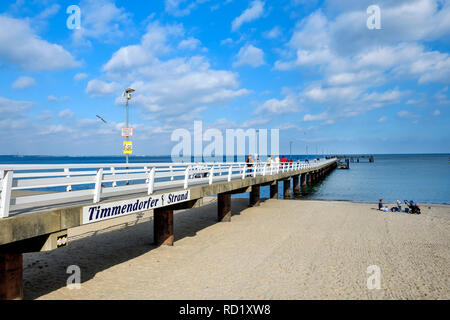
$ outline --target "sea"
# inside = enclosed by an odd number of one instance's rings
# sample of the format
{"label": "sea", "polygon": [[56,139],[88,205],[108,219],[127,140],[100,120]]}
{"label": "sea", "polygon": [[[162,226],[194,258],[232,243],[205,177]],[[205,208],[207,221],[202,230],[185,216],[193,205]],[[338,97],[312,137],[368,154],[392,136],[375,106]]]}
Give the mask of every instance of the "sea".
{"label": "sea", "polygon": [[[359,162],[350,162],[350,169],[337,169],[313,186],[302,189],[301,195],[294,197],[294,200],[310,199],[315,200],[335,200],[372,203],[377,202],[382,198],[384,203],[393,203],[397,200],[412,200],[418,203],[445,204],[450,204],[450,154],[374,154],[374,162],[369,162],[367,158],[360,158]],[[2,155],[0,155],[0,164],[70,164],[93,163],[124,163],[124,156],[97,156],[83,157],[61,156]],[[132,156],[129,161],[136,163],[152,163],[171,162],[170,156]],[[292,155],[293,161],[322,157],[322,155]],[[261,197],[269,198],[269,187],[261,187]],[[282,183],[280,183],[279,195],[282,196]],[[248,194],[243,194],[235,196],[248,196]]]}

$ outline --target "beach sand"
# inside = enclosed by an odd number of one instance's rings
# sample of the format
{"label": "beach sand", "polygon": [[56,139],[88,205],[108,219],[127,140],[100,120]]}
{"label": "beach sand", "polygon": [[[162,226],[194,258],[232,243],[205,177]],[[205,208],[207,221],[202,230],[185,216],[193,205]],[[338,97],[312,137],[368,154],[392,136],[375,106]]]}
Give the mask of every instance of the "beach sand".
{"label": "beach sand", "polygon": [[[378,204],[369,204],[329,201],[266,200],[257,208],[248,208],[248,199],[232,198],[232,221],[228,223],[217,223],[217,202],[210,198],[210,203],[200,208],[177,212],[174,219],[175,229],[175,246],[154,247],[151,243],[153,238],[152,213],[129,216],[69,230],[69,246],[50,252],[24,254],[24,285],[25,299],[450,299],[450,206],[441,205],[421,206],[423,214],[386,213],[376,210]],[[81,271],[81,289],[66,288],[67,269],[71,265],[78,265]],[[368,289],[367,282],[372,273],[367,273],[367,268],[374,265],[380,268],[381,289]]]}

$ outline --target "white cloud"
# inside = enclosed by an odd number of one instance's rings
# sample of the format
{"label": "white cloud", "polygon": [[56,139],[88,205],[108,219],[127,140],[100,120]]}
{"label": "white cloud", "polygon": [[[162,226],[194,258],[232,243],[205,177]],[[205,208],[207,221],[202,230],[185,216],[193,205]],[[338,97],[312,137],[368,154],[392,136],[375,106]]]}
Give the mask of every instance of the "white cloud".
{"label": "white cloud", "polygon": [[313,86],[304,91],[303,94],[306,98],[314,102],[324,103],[335,102],[335,103],[344,101],[345,102],[355,101],[359,97],[361,93],[362,89],[356,86],[331,87]]}
{"label": "white cloud", "polygon": [[[139,44],[121,48],[113,54],[110,60],[102,68],[108,78],[121,83],[122,87],[131,86],[136,90],[130,102],[140,107],[145,119],[163,121],[179,121],[186,112],[191,113],[201,108],[220,105],[234,98],[249,94],[248,90],[239,88],[238,74],[225,70],[219,70],[213,69],[206,58],[202,56],[181,57],[173,56],[181,53],[175,49],[183,38],[185,32],[181,25],[175,24],[162,26],[159,22],[153,22],[148,26],[148,31],[142,38]],[[119,95],[116,99],[116,104],[123,104],[123,99]],[[158,112],[158,119],[155,118],[154,112]],[[166,57],[171,53],[171,58]]]}
{"label": "white cloud", "polygon": [[57,102],[65,101],[69,99],[69,97],[67,96],[61,97],[59,98],[55,96],[51,95],[47,97],[48,101]]}
{"label": "white cloud", "polygon": [[77,81],[79,81],[87,78],[88,76],[88,74],[84,73],[78,73],[74,76],[74,80]]}
{"label": "white cloud", "polygon": [[248,128],[260,126],[267,124],[272,119],[266,118],[253,118],[255,119],[251,119],[244,122],[240,125],[243,128]]}
{"label": "white cloud", "polygon": [[64,110],[63,110],[58,113],[58,117],[63,118],[71,118],[75,115],[74,114],[70,109],[66,109]]}
{"label": "white cloud", "polygon": [[379,118],[378,122],[381,123],[386,122],[387,121],[387,117],[385,116],[381,116],[383,117]]}
{"label": "white cloud", "polygon": [[439,116],[441,114],[440,110],[436,109],[433,113],[433,116]]}
{"label": "white cloud", "polygon": [[275,26],[274,28],[270,30],[263,33],[263,36],[266,38],[271,39],[275,39],[280,37],[282,33],[282,31],[280,27],[279,26]]}
{"label": "white cloud", "polygon": [[253,67],[257,67],[262,65],[265,64],[264,59],[264,51],[250,44],[248,44],[246,45],[240,49],[236,57],[236,61],[233,63],[233,67],[243,66],[244,65],[248,65]]}
{"label": "white cloud", "polygon": [[255,110],[254,114],[260,114],[264,113],[275,114],[283,114],[299,112],[301,109],[295,96],[289,93],[285,98],[281,100],[273,98],[266,101],[260,106]]}
{"label": "white cloud", "polygon": [[106,82],[96,79],[92,80],[90,80],[87,85],[85,92],[88,94],[93,97],[98,96],[103,96],[115,94],[119,93],[120,89],[122,88],[120,84],[116,82]]}
{"label": "white cloud", "polygon": [[185,39],[181,41],[178,45],[179,50],[180,49],[193,50],[199,47],[201,44],[200,40],[190,37],[192,38]]}
{"label": "white cloud", "polygon": [[230,38],[227,38],[223,40],[219,43],[222,45],[232,44],[233,42],[234,41]]}
{"label": "white cloud", "polygon": [[125,36],[124,30],[127,25],[131,24],[130,15],[126,13],[124,8],[117,8],[114,0],[82,0],[79,5],[82,13],[80,29],[73,30],[73,42],[79,45],[90,45],[89,39],[95,39],[99,41],[107,42],[116,41]]}
{"label": "white cloud", "polygon": [[416,114],[414,114],[406,110],[402,110],[402,111],[397,112],[397,116],[401,118],[405,118],[409,119],[413,118],[417,118],[420,116]]}
{"label": "white cloud", "polygon": [[57,4],[52,4],[52,5],[43,10],[36,18],[38,19],[42,19],[44,20],[49,18],[53,16],[58,13],[61,7]]}
{"label": "white cloud", "polygon": [[30,108],[34,106],[34,102],[24,101],[20,101],[12,100],[2,97],[0,97],[0,119],[9,119],[18,117],[22,117],[25,111],[29,110]]}
{"label": "white cloud", "polygon": [[[165,0],[165,11],[170,14],[177,17],[185,16],[190,14],[192,10],[196,8],[198,5],[209,1],[210,0],[195,0],[188,2],[190,1],[182,0]],[[182,4],[186,3],[187,1],[188,3],[182,8]]]}
{"label": "white cloud", "polygon": [[48,120],[52,118],[52,113],[48,110],[44,110],[37,118],[38,120],[43,121]]}
{"label": "white cloud", "polygon": [[25,89],[33,86],[36,85],[36,82],[34,78],[26,76],[21,76],[12,84],[12,88],[15,89]]}
{"label": "white cloud", "polygon": [[74,130],[70,127],[59,124],[60,125],[50,125],[42,128],[42,131],[39,132],[39,135],[49,135],[53,134],[66,133],[70,134],[74,132]]}
{"label": "white cloud", "polygon": [[307,114],[304,115],[303,120],[303,121],[307,122],[314,121],[325,120],[328,116],[329,115],[325,112],[323,112],[323,113],[315,115]]}
{"label": "white cloud", "polygon": [[233,20],[232,25],[232,31],[235,31],[239,29],[244,23],[250,22],[259,18],[264,14],[264,2],[259,0],[255,0],[251,2],[250,7],[245,10],[241,15]]}
{"label": "white cloud", "polygon": [[54,70],[72,68],[80,65],[69,52],[59,45],[50,43],[40,38],[31,28],[27,20],[14,19],[4,15],[0,15],[0,43],[3,43],[0,47],[0,65],[5,66],[11,64],[15,64],[25,70],[35,71],[44,70]]}
{"label": "white cloud", "polygon": [[136,67],[148,64],[156,60],[157,56],[170,52],[170,47],[167,42],[169,38],[182,36],[184,33],[184,28],[180,25],[171,25],[161,26],[158,22],[154,22],[148,25],[146,34],[142,38],[140,44],[123,47],[114,53],[111,59],[103,66],[102,70],[107,72],[114,73],[128,72],[130,68]]}

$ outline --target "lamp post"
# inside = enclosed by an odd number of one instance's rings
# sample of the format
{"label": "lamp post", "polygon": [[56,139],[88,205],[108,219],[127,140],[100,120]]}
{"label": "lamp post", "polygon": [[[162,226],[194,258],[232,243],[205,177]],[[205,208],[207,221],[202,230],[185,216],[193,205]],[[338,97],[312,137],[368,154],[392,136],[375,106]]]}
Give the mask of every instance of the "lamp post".
{"label": "lamp post", "polygon": [[[124,94],[123,94],[126,98],[126,127],[127,133],[128,135],[129,129],[128,131],[129,124],[128,107],[128,103],[131,98],[131,93],[134,92],[135,92],[135,90],[131,88],[126,88]],[[126,155],[126,164],[128,164],[128,152]],[[126,137],[126,141],[129,141],[129,136],[127,135]]]}

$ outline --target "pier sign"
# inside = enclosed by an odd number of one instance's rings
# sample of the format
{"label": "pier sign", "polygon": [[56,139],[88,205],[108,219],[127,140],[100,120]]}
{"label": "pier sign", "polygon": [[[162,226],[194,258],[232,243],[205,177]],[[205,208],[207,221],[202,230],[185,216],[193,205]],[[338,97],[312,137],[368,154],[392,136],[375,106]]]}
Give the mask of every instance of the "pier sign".
{"label": "pier sign", "polygon": [[132,141],[123,141],[123,154],[132,154]]}
{"label": "pier sign", "polygon": [[87,224],[140,212],[184,202],[190,200],[190,190],[181,191],[148,196],[147,197],[137,198],[115,202],[94,205],[83,207],[83,224]]}
{"label": "pier sign", "polygon": [[132,137],[133,135],[133,129],[132,127],[126,128],[128,127],[125,127],[121,128],[121,136],[124,137]]}

